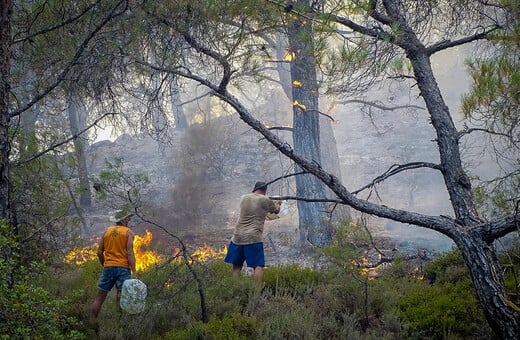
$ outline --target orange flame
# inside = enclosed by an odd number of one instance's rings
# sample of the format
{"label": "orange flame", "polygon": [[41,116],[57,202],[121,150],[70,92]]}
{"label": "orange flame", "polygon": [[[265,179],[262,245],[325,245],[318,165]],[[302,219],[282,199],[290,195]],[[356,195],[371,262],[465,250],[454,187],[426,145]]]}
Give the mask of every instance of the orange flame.
{"label": "orange flame", "polygon": [[227,247],[225,247],[220,250],[216,250],[214,249],[206,243],[201,247],[197,248],[192,254],[192,257],[201,262],[204,262],[210,260],[208,259],[217,258],[222,258],[226,255],[227,251]]}
{"label": "orange flame", "polygon": [[[135,235],[134,242],[134,253],[136,261],[136,271],[142,271],[153,265],[161,262],[163,258],[155,252],[148,250],[142,251],[141,247],[149,245],[152,239],[152,233],[146,229],[144,236]],[[82,248],[74,247],[65,257],[63,262],[70,264],[74,264],[79,267],[89,261],[96,260],[97,258],[97,251],[99,247],[98,241],[90,245]]]}
{"label": "orange flame", "polygon": [[[153,238],[152,234],[149,230],[145,230],[145,235],[135,235],[133,248],[136,261],[136,271],[143,271],[151,267],[164,261],[166,259],[153,250],[144,250],[141,248],[149,246]],[[89,261],[97,260],[97,252],[99,245],[97,241],[91,245],[83,248],[74,248],[65,256],[64,261],[69,264],[75,264],[76,266],[80,266]],[[197,248],[190,256],[195,260],[201,262],[205,262],[211,259],[223,258],[227,252],[227,247],[224,246],[221,250],[215,249],[205,243],[202,247]],[[181,249],[175,248],[173,252],[174,258],[173,263],[181,263]]]}
{"label": "orange flame", "polygon": [[292,83],[293,87],[300,87],[302,86],[302,82],[297,80],[294,80]]}
{"label": "orange flame", "polygon": [[82,248],[75,247],[64,257],[64,262],[68,264],[75,264],[76,266],[80,266],[89,261],[97,259],[97,252],[99,245],[97,242],[89,246]]}
{"label": "orange flame", "polygon": [[413,269],[410,274],[411,276],[412,277],[417,279],[421,281],[425,280],[425,276],[423,275],[418,267],[417,267]]}
{"label": "orange flame", "polygon": [[134,240],[133,248],[136,261],[136,271],[143,271],[148,268],[161,262],[162,262],[161,256],[155,252],[150,250],[141,250],[141,247],[148,246],[151,242],[152,238],[152,234],[149,230],[145,230],[145,235],[143,236],[135,235]]}
{"label": "orange flame", "polygon": [[304,104],[300,103],[296,100],[293,101],[293,106],[296,106],[304,110],[306,110],[306,106]]}
{"label": "orange flame", "polygon": [[[391,264],[385,262],[377,264],[372,264],[366,256],[364,256],[359,260],[354,259],[349,262],[355,267],[358,267],[359,273],[360,275],[368,278],[368,280],[373,280],[380,275],[379,270],[384,269]],[[382,255],[378,254],[380,260]]]}
{"label": "orange flame", "polygon": [[296,58],[296,54],[295,52],[291,52],[288,50],[287,50],[283,58],[284,61],[290,62]]}

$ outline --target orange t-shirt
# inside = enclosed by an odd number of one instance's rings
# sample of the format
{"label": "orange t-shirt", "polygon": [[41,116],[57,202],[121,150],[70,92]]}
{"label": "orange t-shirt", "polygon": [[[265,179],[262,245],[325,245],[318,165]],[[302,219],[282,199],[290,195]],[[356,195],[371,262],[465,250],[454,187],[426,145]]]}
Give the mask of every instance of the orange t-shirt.
{"label": "orange t-shirt", "polygon": [[116,266],[121,267],[130,268],[128,259],[127,246],[127,236],[129,228],[125,226],[109,226],[103,235],[104,263],[104,267],[109,267]]}

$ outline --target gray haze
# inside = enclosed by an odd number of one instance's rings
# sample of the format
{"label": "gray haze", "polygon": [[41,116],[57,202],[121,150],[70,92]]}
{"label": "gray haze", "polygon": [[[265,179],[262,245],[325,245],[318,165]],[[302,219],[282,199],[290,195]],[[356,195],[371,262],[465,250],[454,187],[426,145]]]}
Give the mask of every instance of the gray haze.
{"label": "gray haze", "polygon": [[[250,190],[250,186],[258,179],[269,180],[291,171],[289,163],[235,115],[226,115],[227,110],[212,99],[184,108],[188,115],[200,114],[202,106],[220,114],[221,118],[205,118],[206,124],[200,124],[195,132],[177,131],[171,132],[171,144],[161,149],[149,137],[131,138],[125,134],[112,143],[107,141],[95,144],[92,149],[94,156],[91,166],[92,173],[100,172],[105,159],[112,160],[116,157],[125,157],[128,173],[144,173],[152,180],[146,193],[151,212],[165,224],[173,225],[173,231],[201,226],[221,236],[216,238],[224,242],[230,236],[236,217],[240,195]],[[412,162],[439,162],[434,132],[425,109],[424,103],[411,82],[387,82],[358,98],[388,106],[411,106],[397,110],[382,110],[355,103],[339,105],[332,114],[337,121],[333,126],[338,146],[343,182],[350,191],[357,190],[385,172],[391,165]],[[453,215],[447,193],[440,173],[431,169],[421,169],[399,174],[376,186],[377,191],[365,191],[359,194],[389,206],[432,215]],[[460,111],[461,96],[469,88],[469,79],[460,48],[447,53],[439,54],[433,60],[440,88],[458,127],[462,128],[464,123]],[[441,234],[425,229],[374,218],[368,218],[369,228],[377,235],[391,237],[399,247],[424,247],[444,251],[451,248],[452,242]],[[268,226],[267,231],[282,227],[291,240],[297,233],[298,218],[294,202],[290,202],[290,214]],[[283,112],[290,112],[290,103],[280,104],[276,100],[287,101],[284,97],[272,97],[267,99],[255,98],[255,104],[277,117],[283,117]],[[284,180],[270,187],[271,195],[294,195],[294,187],[291,181]],[[484,174],[491,171],[485,162],[475,163],[477,157],[465,159],[471,166],[471,171]],[[330,105],[330,98],[324,97],[319,99],[325,113]],[[221,152],[226,162],[216,165],[215,155]],[[289,133],[280,132],[280,136],[290,141]],[[207,154],[200,156],[192,156],[199,151]],[[470,145],[476,141],[470,139],[465,142]],[[353,211],[353,218],[362,217]]]}

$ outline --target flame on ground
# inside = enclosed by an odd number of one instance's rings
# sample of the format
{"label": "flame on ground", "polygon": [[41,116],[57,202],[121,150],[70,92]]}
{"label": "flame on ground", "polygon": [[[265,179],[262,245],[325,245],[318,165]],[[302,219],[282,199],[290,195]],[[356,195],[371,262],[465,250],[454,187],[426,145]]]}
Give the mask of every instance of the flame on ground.
{"label": "flame on ground", "polygon": [[76,266],[80,266],[85,263],[89,261],[97,259],[97,251],[99,246],[97,242],[96,242],[91,245],[83,248],[74,247],[64,258],[64,262],[68,264],[75,264]]}
{"label": "flame on ground", "polygon": [[[153,238],[153,234],[149,230],[145,230],[145,234],[141,236],[136,234],[134,238],[134,252],[136,260],[136,271],[143,271],[155,265],[165,261],[165,257],[152,250],[144,250],[141,248],[149,246]],[[82,248],[74,247],[65,257],[63,262],[80,266],[89,261],[97,260],[97,251],[99,246],[97,241],[91,245]],[[213,248],[206,243],[201,247],[197,248],[191,255],[193,259],[199,262],[205,262],[211,259],[215,259],[223,258],[227,252],[227,246],[219,250]],[[177,248],[173,253],[175,259],[173,263],[180,263],[181,259],[180,255],[181,251]]]}
{"label": "flame on ground", "polygon": [[227,252],[227,247],[225,247],[220,250],[216,250],[214,249],[206,243],[201,247],[197,248],[192,254],[192,257],[196,259],[201,262],[204,262],[210,260],[208,259],[220,258],[224,258]]}

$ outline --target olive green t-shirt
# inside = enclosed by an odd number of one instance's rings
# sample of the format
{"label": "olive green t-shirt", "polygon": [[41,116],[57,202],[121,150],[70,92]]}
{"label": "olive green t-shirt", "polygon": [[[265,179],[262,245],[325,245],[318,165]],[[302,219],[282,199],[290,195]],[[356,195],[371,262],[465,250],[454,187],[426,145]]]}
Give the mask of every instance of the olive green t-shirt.
{"label": "olive green t-shirt", "polygon": [[274,202],[265,195],[252,193],[241,196],[240,209],[240,216],[235,229],[232,239],[231,239],[233,243],[241,245],[262,242],[262,235],[264,227],[265,218],[268,213],[277,213],[278,210]]}

